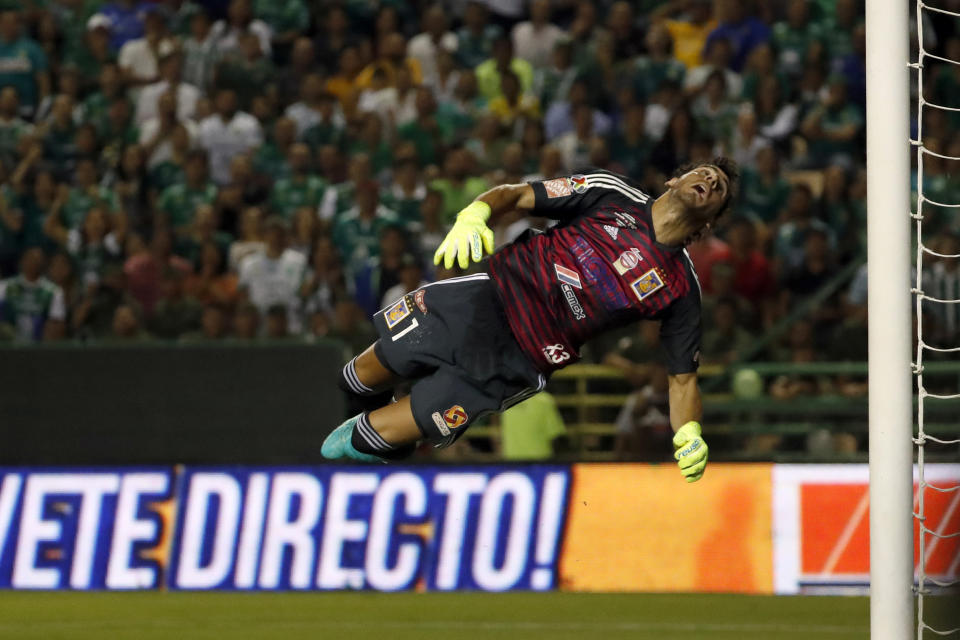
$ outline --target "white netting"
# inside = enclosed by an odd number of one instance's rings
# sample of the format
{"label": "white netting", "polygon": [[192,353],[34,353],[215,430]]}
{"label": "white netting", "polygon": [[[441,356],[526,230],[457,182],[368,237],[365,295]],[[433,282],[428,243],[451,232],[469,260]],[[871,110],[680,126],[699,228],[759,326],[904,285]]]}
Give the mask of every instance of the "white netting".
{"label": "white netting", "polygon": [[960,486],[937,486],[926,481],[925,462],[927,445],[952,446],[960,445],[960,439],[943,438],[927,433],[924,420],[925,401],[950,400],[960,398],[960,393],[930,393],[924,384],[924,358],[928,351],[943,354],[960,352],[960,347],[938,346],[927,344],[924,339],[924,303],[935,305],[957,305],[960,301],[952,297],[939,297],[925,292],[925,256],[943,260],[959,260],[960,254],[937,251],[926,245],[923,226],[925,205],[951,211],[960,208],[960,203],[941,202],[926,196],[924,184],[924,161],[927,157],[960,162],[960,157],[943,154],[926,146],[930,142],[924,138],[924,115],[930,110],[952,113],[960,111],[960,106],[950,106],[926,100],[924,68],[943,64],[960,66],[960,62],[929,51],[925,45],[925,33],[930,27],[927,13],[960,19],[960,13],[927,5],[918,0],[916,5],[917,55],[916,62],[910,64],[917,74],[916,137],[910,141],[916,150],[917,191],[916,210],[912,215],[916,226],[916,278],[914,287],[917,334],[917,340],[914,370],[917,382],[917,426],[914,441],[917,448],[917,488],[914,517],[917,522],[919,552],[916,566],[917,622],[917,637],[922,640],[926,632],[938,636],[960,636],[960,629],[937,629],[927,623],[924,611],[924,598],[935,591],[958,586],[958,580],[940,579],[927,575],[927,561],[940,541],[960,537],[960,532],[946,532],[939,527],[935,530],[928,527],[925,495],[928,490],[943,493],[960,492]]}

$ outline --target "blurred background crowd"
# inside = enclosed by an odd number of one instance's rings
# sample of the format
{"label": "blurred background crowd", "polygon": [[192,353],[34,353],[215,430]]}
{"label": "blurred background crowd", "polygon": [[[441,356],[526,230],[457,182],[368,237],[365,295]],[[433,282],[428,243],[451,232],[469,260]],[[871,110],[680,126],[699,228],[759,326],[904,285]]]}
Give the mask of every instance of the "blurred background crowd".
{"label": "blurred background crowd", "polygon": [[[655,196],[676,166],[726,153],[741,164],[744,176],[739,202],[716,234],[690,247],[704,291],[704,361],[720,365],[751,356],[784,361],[866,359],[865,184],[865,46],[863,9],[859,0],[636,0],[449,0],[440,4],[394,0],[241,0],[179,1],[4,0],[0,23],[0,340],[23,343],[70,340],[102,342],[343,339],[355,352],[373,341],[370,313],[420,284],[456,274],[433,268],[432,255],[459,209],[493,184],[555,177],[590,165],[629,175]],[[587,346],[587,359],[617,366],[652,398],[660,392],[655,326],[640,326]],[[960,203],[960,184],[946,160],[930,156],[923,170],[924,192],[935,203]],[[943,254],[960,253],[959,224],[949,208],[926,207],[927,244]],[[960,156],[955,114],[928,109],[924,139],[945,156]],[[776,397],[795,397],[830,385],[842,393],[863,394],[861,381],[781,377],[769,389]],[[929,100],[960,106],[960,67],[944,64],[929,70]],[[956,299],[960,281],[956,261],[927,260],[928,294]],[[938,305],[927,329],[930,343],[957,335],[960,305]],[[960,36],[950,21],[929,28],[931,50],[960,61]],[[811,307],[778,341],[757,342],[763,333],[806,304]],[[547,221],[507,219],[496,231],[501,244]]]}

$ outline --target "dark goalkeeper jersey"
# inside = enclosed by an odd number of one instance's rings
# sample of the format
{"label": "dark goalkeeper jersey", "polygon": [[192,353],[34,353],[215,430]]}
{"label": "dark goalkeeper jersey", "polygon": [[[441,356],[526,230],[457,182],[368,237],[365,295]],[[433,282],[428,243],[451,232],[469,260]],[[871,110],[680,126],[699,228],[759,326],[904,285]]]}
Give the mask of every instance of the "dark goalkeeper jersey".
{"label": "dark goalkeeper jersey", "polygon": [[607,330],[644,319],[661,320],[660,336],[668,370],[673,375],[697,370],[701,336],[701,292],[692,263],[683,247],[668,247],[655,241],[650,210],[653,199],[623,177],[602,170],[532,183],[536,197],[533,214],[559,220],[559,225],[543,233],[527,234],[490,257],[487,267],[504,307],[512,331],[524,352],[544,374],[578,361],[580,345]]}

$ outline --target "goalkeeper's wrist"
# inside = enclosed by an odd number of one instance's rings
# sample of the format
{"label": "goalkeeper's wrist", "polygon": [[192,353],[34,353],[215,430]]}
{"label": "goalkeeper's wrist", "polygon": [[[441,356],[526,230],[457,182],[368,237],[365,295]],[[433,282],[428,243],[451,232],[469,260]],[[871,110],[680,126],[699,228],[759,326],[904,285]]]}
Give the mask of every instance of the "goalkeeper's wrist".
{"label": "goalkeeper's wrist", "polygon": [[479,200],[475,200],[458,213],[458,218],[465,217],[476,217],[485,222],[490,218],[492,211],[490,205],[483,201]]}
{"label": "goalkeeper's wrist", "polygon": [[702,437],[702,428],[699,422],[695,421],[689,421],[676,430],[674,437],[675,447],[683,446],[677,444],[678,440],[676,436],[681,435],[682,440],[684,441],[698,437]]}

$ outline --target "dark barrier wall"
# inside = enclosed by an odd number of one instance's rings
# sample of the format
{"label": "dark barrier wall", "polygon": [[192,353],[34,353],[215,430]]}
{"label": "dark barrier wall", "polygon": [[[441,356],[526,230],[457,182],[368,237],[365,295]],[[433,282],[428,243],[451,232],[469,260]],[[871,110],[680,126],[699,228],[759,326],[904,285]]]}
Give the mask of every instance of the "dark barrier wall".
{"label": "dark barrier wall", "polygon": [[0,349],[0,464],[113,464],[246,463],[294,464],[319,461],[322,438],[344,418],[344,399],[335,382],[345,354],[343,344],[332,341],[309,345],[300,344],[251,347],[186,346]]}

